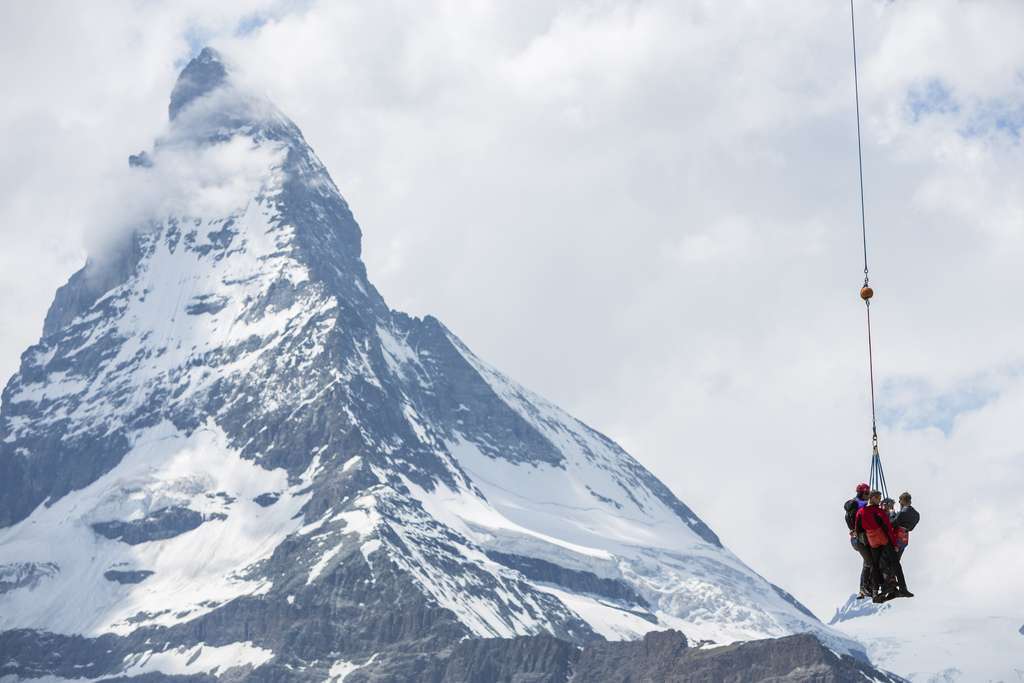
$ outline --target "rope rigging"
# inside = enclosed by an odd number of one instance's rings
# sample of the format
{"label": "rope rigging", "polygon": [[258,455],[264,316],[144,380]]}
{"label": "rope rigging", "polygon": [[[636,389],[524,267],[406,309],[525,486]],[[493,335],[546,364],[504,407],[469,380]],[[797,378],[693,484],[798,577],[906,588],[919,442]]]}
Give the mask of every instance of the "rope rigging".
{"label": "rope rigging", "polygon": [[854,0],[850,0],[852,54],[857,135],[860,210],[861,218],[864,270],[864,280],[859,294],[866,305],[866,315],[871,409],[872,453],[869,483],[872,489],[881,491],[884,497],[888,497],[886,482],[878,448],[878,440],[873,359],[873,349],[870,306],[874,291],[870,285],[867,240],[862,143],[859,98],[859,81],[857,65],[856,37]]}

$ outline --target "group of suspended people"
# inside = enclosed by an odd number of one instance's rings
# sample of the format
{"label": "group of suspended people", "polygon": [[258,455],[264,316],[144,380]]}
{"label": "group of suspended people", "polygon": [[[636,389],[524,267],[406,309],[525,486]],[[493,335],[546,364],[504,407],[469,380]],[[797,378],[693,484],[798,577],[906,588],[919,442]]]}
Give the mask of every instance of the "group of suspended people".
{"label": "group of suspended people", "polygon": [[847,501],[844,506],[846,523],[849,530],[851,546],[860,555],[862,562],[858,599],[870,598],[878,604],[897,597],[914,597],[907,587],[901,561],[904,552],[909,544],[909,534],[918,524],[920,516],[912,504],[912,498],[910,492],[903,492],[899,497],[900,511],[895,511],[895,502],[877,490],[872,490],[867,483],[857,485],[855,497]]}

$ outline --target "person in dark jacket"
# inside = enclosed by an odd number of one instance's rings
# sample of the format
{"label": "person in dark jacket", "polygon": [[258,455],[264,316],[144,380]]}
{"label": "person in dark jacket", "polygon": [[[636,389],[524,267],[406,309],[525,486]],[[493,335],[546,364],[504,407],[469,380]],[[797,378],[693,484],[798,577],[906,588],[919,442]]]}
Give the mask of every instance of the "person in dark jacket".
{"label": "person in dark jacket", "polygon": [[858,511],[855,518],[855,532],[862,533],[866,536],[872,558],[873,584],[879,588],[872,598],[879,603],[895,597],[914,597],[906,588],[896,548],[896,534],[888,515],[881,506],[882,493],[878,491],[870,491],[868,504]]}
{"label": "person in dark jacket", "polygon": [[849,531],[851,547],[861,556],[862,563],[859,588],[858,599],[871,597],[877,588],[873,583],[873,562],[871,552],[865,537],[858,536],[855,527],[856,516],[860,509],[867,505],[870,488],[868,484],[863,483],[856,485],[855,496],[844,504],[845,518]]}
{"label": "person in dark jacket", "polygon": [[893,525],[896,529],[898,540],[897,548],[900,559],[902,555],[909,543],[909,533],[916,527],[920,520],[920,515],[912,505],[912,495],[908,492],[904,492],[899,496],[900,510],[893,520]]}
{"label": "person in dark jacket", "polygon": [[913,597],[907,588],[902,568],[902,556],[909,544],[910,531],[914,529],[920,520],[920,516],[911,503],[912,498],[910,492],[903,492],[899,497],[901,509],[893,519],[893,525],[896,538],[896,566],[897,578],[902,590],[902,595],[906,597]]}

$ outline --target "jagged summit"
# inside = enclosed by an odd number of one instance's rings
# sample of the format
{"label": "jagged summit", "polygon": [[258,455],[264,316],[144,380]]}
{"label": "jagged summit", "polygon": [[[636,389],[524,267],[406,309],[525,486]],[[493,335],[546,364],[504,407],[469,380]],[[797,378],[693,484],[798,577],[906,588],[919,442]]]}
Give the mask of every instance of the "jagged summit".
{"label": "jagged summit", "polygon": [[395,671],[428,670],[437,652],[464,638],[548,634],[573,642],[634,637],[674,626],[696,641],[728,642],[811,631],[838,651],[858,652],[857,645],[824,627],[790,595],[765,580],[724,547],[707,524],[616,443],[487,365],[436,318],[414,318],[390,309],[370,282],[360,256],[361,231],[334,182],[293,123],[274,108],[225,92],[225,68],[216,53],[205,50],[186,67],[172,97],[170,134],[134,172],[157,183],[158,209],[102,272],[79,271],[57,292],[41,340],[25,352],[0,404],[0,632],[0,650],[20,652],[0,673],[26,678],[55,674],[51,651],[65,662],[90,660],[74,677],[178,672],[223,674],[236,665],[266,680],[324,680],[364,664],[386,680],[407,680]]}
{"label": "jagged summit", "polygon": [[227,82],[228,71],[222,56],[219,52],[209,47],[204,47],[197,56],[192,59],[181,72],[172,91],[169,106],[169,119],[174,120],[182,109],[198,98],[211,92]]}
{"label": "jagged summit", "polygon": [[[172,90],[169,103],[169,121],[165,132],[155,142],[154,150],[184,146],[215,146],[239,136],[247,137],[258,143],[274,142],[289,151],[315,160],[315,156],[309,148],[297,126],[286,116],[249,80],[240,76],[239,70],[214,49],[206,47],[183,67]],[[310,164],[317,166],[316,172],[328,177],[318,160]],[[137,159],[133,166],[145,166],[144,159]]]}

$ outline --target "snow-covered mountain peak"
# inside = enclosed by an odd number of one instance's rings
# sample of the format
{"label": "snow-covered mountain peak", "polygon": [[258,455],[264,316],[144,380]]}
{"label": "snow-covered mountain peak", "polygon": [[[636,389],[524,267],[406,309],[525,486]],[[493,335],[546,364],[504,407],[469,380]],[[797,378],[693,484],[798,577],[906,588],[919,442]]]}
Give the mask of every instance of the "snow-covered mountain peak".
{"label": "snow-covered mountain peak", "polygon": [[209,47],[204,47],[197,56],[189,62],[180,74],[172,91],[168,110],[170,119],[174,120],[183,108],[189,105],[198,98],[209,94],[226,83],[228,76],[228,70],[220,53]]}
{"label": "snow-covered mountain peak", "polygon": [[360,257],[361,231],[335,184],[296,126],[266,100],[234,86],[220,56],[206,49],[185,68],[173,94],[169,132],[132,165],[140,184],[125,191],[146,196],[146,218],[117,249],[97,257],[57,292],[40,341],[23,354],[20,372],[6,386],[0,411],[0,576],[16,577],[0,586],[0,630],[35,629],[61,647],[73,647],[77,636],[112,639],[102,647],[120,657],[99,673],[145,672],[151,655],[186,674],[203,642],[249,666],[327,673],[344,661],[394,662],[413,642],[429,653],[465,637],[547,633],[578,642],[639,637],[648,631],[676,627],[696,641],[720,643],[812,631],[837,650],[856,651],[858,646],[825,627],[793,598],[746,566],[689,507],[613,441],[487,365],[435,318],[414,318],[390,309],[370,282]]}

